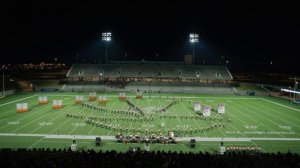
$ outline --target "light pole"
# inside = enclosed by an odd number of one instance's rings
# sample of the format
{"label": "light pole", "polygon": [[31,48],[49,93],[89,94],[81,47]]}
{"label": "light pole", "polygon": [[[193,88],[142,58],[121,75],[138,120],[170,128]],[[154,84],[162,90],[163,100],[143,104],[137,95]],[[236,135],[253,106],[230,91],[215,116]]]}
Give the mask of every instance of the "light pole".
{"label": "light pole", "polygon": [[192,44],[193,50],[193,52],[192,59],[194,65],[195,63],[194,59],[195,55],[194,43],[197,43],[199,40],[199,34],[192,33],[188,36],[191,38],[189,40]]}
{"label": "light pole", "polygon": [[4,69],[3,72],[2,77],[3,81],[2,79],[3,85],[3,95],[1,96],[5,97],[5,87],[4,76],[5,78],[4,73]]}
{"label": "light pole", "polygon": [[111,32],[105,32],[103,33],[102,34],[102,40],[105,41],[106,45],[105,53],[106,65],[108,63],[107,50],[107,44],[110,40],[111,42],[111,34],[112,36]]}

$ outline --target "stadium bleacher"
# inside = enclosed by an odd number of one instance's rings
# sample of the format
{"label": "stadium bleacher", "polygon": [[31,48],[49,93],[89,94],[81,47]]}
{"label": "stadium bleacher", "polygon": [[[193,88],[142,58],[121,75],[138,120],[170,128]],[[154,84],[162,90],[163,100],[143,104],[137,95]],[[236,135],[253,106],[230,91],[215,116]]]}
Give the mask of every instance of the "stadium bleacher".
{"label": "stadium bleacher", "polygon": [[[156,64],[135,63],[135,64],[77,64],[73,65],[66,77],[73,80],[73,82],[65,85],[62,91],[89,91],[93,90],[98,91],[127,91],[134,92],[138,89],[142,91],[164,92],[187,93],[207,93],[230,94],[236,93],[231,85],[221,84],[216,84],[220,81],[228,81],[232,80],[231,74],[225,66],[213,66],[191,65],[163,64],[158,63]],[[85,78],[84,82],[90,81],[91,83],[87,83],[80,84],[76,83],[76,78]],[[96,80],[91,81],[91,78],[97,79],[102,78],[107,80],[103,83],[93,83]],[[135,80],[130,82],[126,82],[126,78],[135,78]],[[148,78],[152,79],[152,81],[141,81],[138,79],[146,79]],[[153,78],[159,81],[158,82],[154,82]],[[180,82],[175,82],[180,79]],[[196,83],[192,81],[198,81]],[[185,80],[185,82],[181,81]]]}
{"label": "stadium bleacher", "polygon": [[141,77],[148,78],[146,77],[155,78],[179,78],[186,79],[184,78],[197,79],[220,80],[232,80],[232,76],[228,70],[225,66],[211,66],[189,65],[175,65],[177,64],[172,65],[152,64],[122,64],[124,65],[112,64],[105,65],[99,64],[74,64],[66,76],[70,78],[82,76],[85,77]]}
{"label": "stadium bleacher", "polygon": [[[3,167],[92,167],[96,165],[100,167],[194,167],[196,164],[199,167],[299,167],[299,161],[300,157],[298,154],[288,153],[276,153],[268,154],[261,153],[249,154],[245,151],[237,152],[229,152],[224,155],[213,154],[198,152],[200,153],[188,153],[164,151],[152,152],[143,151],[141,148],[136,148],[130,147],[126,153],[121,153],[114,151],[95,151],[92,149],[80,152],[73,152],[69,149],[31,149],[20,149],[16,150],[6,149],[1,149],[0,152],[1,161],[0,166]],[[21,156],[27,156],[25,157],[19,157]]]}

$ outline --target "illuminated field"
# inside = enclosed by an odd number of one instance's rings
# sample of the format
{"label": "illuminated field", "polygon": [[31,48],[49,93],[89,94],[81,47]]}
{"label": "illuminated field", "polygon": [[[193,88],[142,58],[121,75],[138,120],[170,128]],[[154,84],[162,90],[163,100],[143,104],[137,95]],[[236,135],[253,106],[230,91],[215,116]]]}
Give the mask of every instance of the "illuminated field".
{"label": "illuminated field", "polygon": [[[157,134],[161,133],[166,136],[169,130],[174,131],[179,140],[183,140],[178,144],[153,144],[150,150],[201,151],[214,152],[218,150],[220,139],[224,137],[225,145],[261,145],[262,151],[273,152],[282,151],[286,152],[289,149],[294,152],[300,153],[300,107],[289,103],[284,100],[270,97],[246,96],[229,96],[207,95],[179,94],[166,94],[150,93],[144,94],[142,99],[135,99],[135,95],[127,93],[131,102],[142,109],[145,114],[140,116],[136,111],[127,112],[130,106],[124,101],[120,101],[118,97],[118,93],[97,93],[97,96],[104,95],[108,97],[108,103],[100,108],[107,110],[106,111],[75,104],[75,95],[83,95],[86,100],[89,93],[48,93],[44,94],[19,94],[0,99],[0,148],[38,148],[42,147],[51,148],[68,148],[71,143],[73,135],[77,136],[78,146],[82,149],[86,149],[93,148],[99,150],[113,150],[126,151],[129,146],[139,146],[143,149],[143,144],[123,144],[115,142],[114,137],[119,131],[126,135],[140,133],[141,135],[150,134]],[[212,113],[212,117],[206,119],[201,117],[193,111],[193,102],[199,101],[203,104],[208,105],[215,109]],[[16,113],[16,103],[28,103],[29,107],[29,111],[24,113]],[[52,100],[59,99],[63,100],[64,107],[60,109],[52,109]],[[216,111],[218,103],[224,103],[226,107],[226,111],[224,115],[218,115]],[[48,96],[49,103],[44,105],[38,105],[38,99],[39,95]],[[179,100],[179,103],[172,106],[164,112],[158,112],[156,110],[166,106],[174,100]],[[189,140],[193,137],[197,139],[197,143],[196,148],[192,149],[188,146]],[[99,147],[95,147],[95,136],[100,136],[105,142]],[[98,100],[89,103],[94,107],[100,107]],[[94,121],[88,123],[87,118]]]}

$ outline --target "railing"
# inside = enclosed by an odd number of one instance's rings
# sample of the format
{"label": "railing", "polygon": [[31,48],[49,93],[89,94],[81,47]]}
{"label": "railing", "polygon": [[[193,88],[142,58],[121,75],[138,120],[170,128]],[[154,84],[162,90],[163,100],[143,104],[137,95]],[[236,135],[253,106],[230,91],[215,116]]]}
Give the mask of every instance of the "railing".
{"label": "railing", "polygon": [[1,97],[8,95],[11,95],[15,93],[17,91],[15,90],[9,90],[5,91],[3,93],[3,90],[0,94]]}

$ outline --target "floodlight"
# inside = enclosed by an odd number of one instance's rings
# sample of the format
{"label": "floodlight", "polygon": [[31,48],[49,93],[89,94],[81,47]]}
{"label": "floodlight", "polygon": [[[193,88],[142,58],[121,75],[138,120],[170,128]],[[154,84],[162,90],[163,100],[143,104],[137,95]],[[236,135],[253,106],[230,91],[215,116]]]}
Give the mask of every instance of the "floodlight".
{"label": "floodlight", "polygon": [[112,40],[111,39],[111,33],[102,33],[102,39],[106,41]]}
{"label": "floodlight", "polygon": [[111,41],[111,33],[109,32],[104,32],[106,33],[102,33],[102,40],[107,41]]}
{"label": "floodlight", "polygon": [[199,41],[199,34],[194,33],[190,33],[189,36],[189,41],[192,43],[193,47],[193,56],[192,54],[193,61],[193,65],[194,63],[195,51],[194,47],[194,43],[200,42]]}
{"label": "floodlight", "polygon": [[199,41],[199,34],[197,34],[191,33],[189,37],[190,37],[190,41],[191,43],[195,43]]}
{"label": "floodlight", "polygon": [[102,35],[102,40],[106,42],[106,48],[105,52],[106,60],[106,65],[108,61],[107,60],[107,42],[111,41],[112,39],[112,33],[110,32],[103,32]]}

